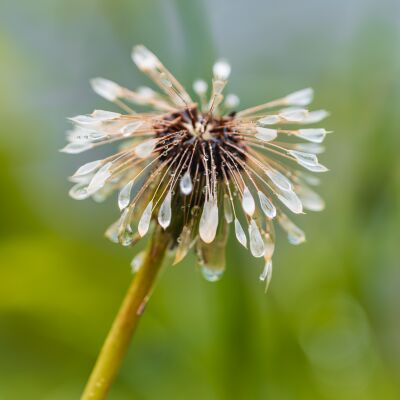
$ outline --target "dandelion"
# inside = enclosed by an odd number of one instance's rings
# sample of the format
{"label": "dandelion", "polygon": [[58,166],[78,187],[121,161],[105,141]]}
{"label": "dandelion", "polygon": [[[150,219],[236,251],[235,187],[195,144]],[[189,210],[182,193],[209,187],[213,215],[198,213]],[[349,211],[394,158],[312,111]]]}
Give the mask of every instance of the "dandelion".
{"label": "dandelion", "polygon": [[[99,202],[117,190],[121,217],[105,232],[108,238],[125,246],[131,246],[154,230],[151,251],[161,246],[163,252],[167,247],[175,252],[174,263],[179,263],[194,247],[204,277],[211,281],[219,280],[225,269],[225,247],[231,224],[238,242],[257,258],[263,258],[264,267],[259,278],[268,284],[271,278],[275,239],[274,226],[275,220],[286,233],[290,243],[297,245],[305,241],[305,234],[288,217],[287,213],[302,214],[304,210],[317,211],[324,209],[324,201],[310,188],[317,180],[303,170],[319,173],[328,169],[318,161],[317,155],[323,151],[321,144],[328,132],[324,129],[308,126],[319,122],[329,114],[324,110],[310,111],[306,108],[313,100],[313,90],[309,88],[297,91],[277,100],[239,111],[239,97],[233,94],[222,95],[232,69],[226,60],[219,60],[214,64],[211,88],[204,80],[196,80],[193,85],[195,100],[166,68],[155,55],[143,46],[133,48],[132,60],[160,88],[161,92],[145,87],[132,91],[106,79],[97,78],[90,81],[96,93],[120,107],[121,113],[99,110],[72,118],[74,127],[68,134],[68,145],[61,151],[74,154],[115,142],[120,144],[117,152],[104,159],[90,162],[80,167],[70,179],[75,183],[69,193],[73,198],[79,200],[91,197]],[[150,257],[142,255],[132,263],[137,274],[151,263]],[[131,104],[153,110],[144,112],[136,112],[131,108]]]}

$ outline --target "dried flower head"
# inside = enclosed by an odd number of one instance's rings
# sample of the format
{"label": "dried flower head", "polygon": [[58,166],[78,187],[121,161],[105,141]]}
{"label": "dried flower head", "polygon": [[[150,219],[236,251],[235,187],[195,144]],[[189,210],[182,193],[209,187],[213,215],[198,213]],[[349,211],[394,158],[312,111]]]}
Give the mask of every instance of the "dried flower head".
{"label": "dried flower head", "polygon": [[[308,186],[319,183],[316,178],[296,169],[296,165],[313,172],[323,172],[328,169],[320,164],[316,155],[324,150],[320,145],[328,131],[320,128],[299,128],[299,125],[317,123],[329,114],[323,110],[309,112],[303,108],[312,101],[313,89],[300,90],[277,100],[237,112],[239,98],[231,93],[224,98],[222,93],[231,71],[230,65],[223,59],[214,63],[212,86],[209,93],[208,84],[202,80],[195,81],[192,88],[200,101],[194,102],[189,94],[153,53],[141,45],[133,48],[132,57],[135,64],[155,82],[163,93],[144,87],[131,91],[111,81],[101,78],[92,79],[91,84],[96,93],[119,106],[125,113],[97,110],[89,115],[80,115],[70,119],[76,125],[68,134],[69,143],[62,151],[69,153],[77,153],[116,141],[122,142],[118,152],[104,159],[90,162],[79,168],[71,178],[75,184],[69,192],[74,199],[93,198],[100,201],[115,190],[119,190],[118,203],[121,213],[119,220],[110,227],[106,234],[113,241],[129,247],[149,232],[153,220],[171,233],[176,263],[182,260],[191,248],[195,246],[204,276],[210,280],[217,280],[224,270],[226,245],[229,224],[233,223],[237,240],[256,257],[264,258],[266,263],[259,279],[269,281],[272,270],[271,258],[274,251],[274,219],[287,233],[289,242],[296,245],[305,241],[305,234],[286,216],[286,208],[297,215],[303,213],[303,209],[319,211],[324,208],[323,200]],[[125,102],[153,108],[152,112],[136,113]],[[138,264],[137,258],[132,264],[134,269]]]}

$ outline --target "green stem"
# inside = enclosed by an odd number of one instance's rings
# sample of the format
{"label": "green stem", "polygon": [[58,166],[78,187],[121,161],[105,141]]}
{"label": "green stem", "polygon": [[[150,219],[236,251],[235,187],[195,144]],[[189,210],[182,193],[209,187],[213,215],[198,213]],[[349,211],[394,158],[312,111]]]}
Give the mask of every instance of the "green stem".
{"label": "green stem", "polygon": [[141,267],[134,277],[102,348],[90,377],[80,400],[102,400],[106,398],[113,381],[119,370],[124,356],[128,348],[130,341],[139,321],[140,317],[149,298],[156,278],[161,267],[162,263],[169,241],[169,235],[158,228],[154,234]]}

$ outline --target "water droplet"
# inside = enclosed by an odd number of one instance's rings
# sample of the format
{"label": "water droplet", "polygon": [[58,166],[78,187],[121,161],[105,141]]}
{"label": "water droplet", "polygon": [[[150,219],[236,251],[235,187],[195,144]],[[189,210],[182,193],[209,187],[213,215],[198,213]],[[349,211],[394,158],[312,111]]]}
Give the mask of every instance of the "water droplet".
{"label": "water droplet", "polygon": [[313,166],[317,165],[318,164],[318,160],[315,154],[307,153],[294,150],[289,150],[288,153],[294,157],[297,161],[302,163],[303,164],[307,164]]}
{"label": "water droplet", "polygon": [[152,70],[157,67],[160,63],[157,57],[150,51],[145,47],[142,45],[138,45],[133,48],[132,55],[132,59],[139,69],[142,70],[146,71],[148,70]]}
{"label": "water droplet", "polygon": [[277,194],[277,196],[282,203],[287,207],[294,213],[298,214],[303,212],[303,206],[299,198],[294,191],[284,191],[282,192]]}
{"label": "water droplet", "polygon": [[266,282],[266,286],[265,290],[266,292],[268,288],[272,277],[272,261],[271,259],[267,259],[264,268],[261,274],[260,275],[260,280]]}
{"label": "water droplet", "polygon": [[274,252],[275,248],[275,243],[271,234],[267,232],[264,236],[264,242],[265,248],[264,257],[269,258],[271,258]]}
{"label": "water droplet", "polygon": [[102,78],[95,78],[90,81],[92,88],[94,91],[96,93],[107,100],[111,101],[115,101],[119,96],[121,92],[121,88],[119,85],[112,81]]}
{"label": "water droplet", "polygon": [[153,200],[152,202],[151,200],[145,209],[139,221],[138,228],[139,235],[142,237],[148,232],[150,224],[152,213]]}
{"label": "water droplet", "polygon": [[298,132],[298,136],[306,140],[316,143],[322,143],[326,136],[327,132],[325,129],[300,129]]}
{"label": "water droplet", "polygon": [[78,124],[88,125],[92,125],[96,123],[97,122],[93,117],[86,115],[80,115],[70,118],[69,119],[75,123]]}
{"label": "water droplet", "polygon": [[245,212],[250,216],[254,215],[255,208],[255,204],[254,199],[250,191],[247,186],[244,186],[242,200],[242,206]]}
{"label": "water droplet", "polygon": [[123,126],[120,130],[123,136],[128,136],[135,132],[139,127],[143,125],[144,122],[142,121],[135,121]]}
{"label": "water droplet", "polygon": [[281,112],[280,115],[283,119],[289,122],[301,122],[307,117],[308,113],[308,111],[303,109],[292,109],[294,110],[289,110]]}
{"label": "water droplet", "polygon": [[277,136],[277,130],[273,129],[266,128],[262,127],[256,127],[257,134],[256,132],[255,137],[258,139],[266,142],[274,140]]}
{"label": "water droplet", "polygon": [[280,120],[279,116],[275,115],[271,115],[264,117],[258,120],[258,123],[262,125],[272,125],[277,124]]}
{"label": "water droplet", "polygon": [[136,146],[135,151],[136,155],[140,158],[146,158],[150,156],[154,149],[156,145],[157,141],[156,139],[150,139]]}
{"label": "water droplet", "polygon": [[191,172],[187,171],[186,172],[183,176],[180,181],[180,187],[182,194],[187,195],[191,193],[193,188],[192,180],[191,179],[190,173]]}
{"label": "water droplet", "polygon": [[311,88],[307,88],[292,93],[286,96],[285,100],[287,105],[296,106],[306,106],[312,102],[313,98],[313,89]]}
{"label": "water droplet", "polygon": [[203,81],[205,80],[197,79],[199,80],[194,81],[193,85],[193,89],[194,91],[197,95],[202,96],[207,92],[208,88],[207,82]]}
{"label": "water droplet", "polygon": [[214,282],[220,280],[224,272],[224,270],[215,270],[214,268],[210,268],[206,266],[208,265],[204,265],[202,266],[201,267],[201,271],[203,276],[207,281]]}
{"label": "water droplet", "polygon": [[206,201],[204,205],[202,214],[200,219],[199,228],[199,233],[202,240],[206,243],[210,243],[214,240],[216,233],[218,225],[218,207],[216,199],[212,199]]}
{"label": "water droplet", "polygon": [[265,171],[266,175],[269,177],[276,187],[284,191],[289,191],[293,188],[292,187],[290,180],[285,176],[283,174],[276,170],[271,168],[267,168]]}
{"label": "water droplet", "polygon": [[82,200],[88,198],[90,195],[87,190],[87,184],[85,183],[78,183],[72,187],[69,191],[69,193],[70,197],[76,200]]}
{"label": "water droplet", "polygon": [[77,154],[92,148],[94,144],[90,143],[69,143],[63,148],[59,151],[69,154]]}
{"label": "water droplet", "polygon": [[232,222],[233,221],[233,217],[231,203],[228,195],[226,193],[224,196],[224,215],[225,219],[228,224]]}
{"label": "water droplet", "polygon": [[287,233],[289,242],[294,245],[298,245],[304,242],[305,240],[305,235],[303,231],[299,228],[291,221],[289,219],[286,215],[282,214],[279,218],[278,220],[281,226]]}
{"label": "water droplet", "polygon": [[177,240],[178,244],[177,250],[175,256],[174,262],[173,263],[174,265],[181,261],[187,254],[192,244],[191,235],[191,230],[188,226],[184,226],[180,235]]}
{"label": "water droplet", "polygon": [[122,210],[127,207],[130,201],[131,192],[134,181],[135,180],[132,180],[126,184],[120,191],[118,197],[118,205],[120,210]]}
{"label": "water droplet", "polygon": [[92,116],[95,120],[100,121],[107,121],[115,119],[120,117],[122,115],[121,114],[114,112],[103,110],[95,110],[92,114]]}
{"label": "water droplet", "polygon": [[216,80],[220,80],[224,81],[228,79],[229,76],[231,71],[231,67],[229,63],[227,61],[223,60],[219,60],[214,64],[213,69],[213,73]]}
{"label": "water droplet", "polygon": [[317,110],[315,111],[309,112],[305,119],[301,122],[306,123],[317,123],[329,116],[329,113],[325,110]]}
{"label": "water droplet", "polygon": [[87,189],[90,194],[92,194],[103,187],[106,181],[111,175],[110,169],[112,165],[112,162],[108,162],[108,163],[101,167],[96,173],[91,180],[89,184]]}
{"label": "water droplet", "polygon": [[238,107],[240,103],[240,101],[239,97],[235,94],[228,94],[226,97],[224,104],[224,105],[226,108],[230,108],[232,109]]}
{"label": "water droplet", "polygon": [[296,190],[299,197],[302,203],[304,208],[311,211],[321,211],[325,208],[325,204],[324,201],[319,195],[309,188],[301,185]]}
{"label": "water droplet", "polygon": [[132,232],[130,229],[130,227],[127,227],[119,238],[121,245],[126,247],[131,245],[133,241],[134,237]]}
{"label": "water droplet", "polygon": [[115,222],[109,227],[105,233],[105,235],[108,239],[114,243],[119,243],[118,234],[120,226],[120,219],[119,219]]}
{"label": "water droplet", "polygon": [[259,191],[258,190],[258,195],[261,207],[261,208],[264,213],[268,218],[273,219],[276,215],[276,209],[272,202],[270,200],[263,192]]}
{"label": "water droplet", "polygon": [[158,215],[158,221],[164,230],[165,229],[170,225],[171,221],[172,210],[171,209],[171,200],[172,196],[170,191],[169,191],[166,196],[160,207]]}
{"label": "water droplet", "polygon": [[234,223],[235,227],[235,231],[236,237],[240,244],[242,244],[246,249],[247,247],[247,238],[245,233],[240,223],[236,217]]}
{"label": "water droplet", "polygon": [[146,253],[145,251],[141,251],[133,258],[130,265],[131,265],[132,274],[138,272],[142,265],[145,258]]}
{"label": "water droplet", "polygon": [[325,151],[325,147],[319,144],[315,143],[297,143],[299,144],[295,144],[295,148],[300,151],[305,152],[316,154],[320,154],[324,152]]}
{"label": "water droplet", "polygon": [[265,249],[263,240],[261,234],[255,221],[256,220],[251,220],[249,227],[249,232],[250,250],[253,256],[256,257],[261,257],[264,255]]}

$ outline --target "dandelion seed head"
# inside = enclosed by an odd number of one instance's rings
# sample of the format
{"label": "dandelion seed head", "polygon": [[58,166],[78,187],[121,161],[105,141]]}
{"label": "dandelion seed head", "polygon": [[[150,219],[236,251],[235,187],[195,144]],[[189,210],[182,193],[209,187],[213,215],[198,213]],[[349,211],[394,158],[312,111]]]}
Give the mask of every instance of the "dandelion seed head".
{"label": "dandelion seed head", "polygon": [[[125,246],[132,246],[158,224],[170,233],[171,247],[175,249],[175,263],[182,260],[191,248],[195,248],[203,274],[209,280],[214,281],[220,278],[225,268],[225,250],[230,224],[233,224],[236,238],[255,258],[265,258],[264,268],[259,279],[269,282],[272,270],[271,260],[275,247],[274,220],[286,232],[289,242],[296,245],[305,241],[305,233],[289,219],[287,213],[302,214],[303,210],[322,211],[325,202],[309,186],[318,183],[317,179],[300,171],[323,172],[327,170],[316,157],[324,150],[321,145],[328,132],[323,128],[306,126],[319,122],[329,114],[324,110],[310,111],[301,107],[309,106],[313,98],[313,91],[309,88],[297,91],[279,99],[239,111],[239,97],[230,93],[225,99],[223,93],[232,69],[226,60],[218,60],[213,67],[213,78],[210,89],[205,81],[198,79],[193,84],[195,100],[152,52],[143,46],[135,46],[132,52],[132,59],[140,70],[149,76],[161,91],[146,87],[130,90],[104,78],[95,78],[91,82],[94,91],[122,109],[121,113],[101,110],[71,118],[74,127],[67,135],[68,144],[60,151],[75,154],[106,144],[117,142],[121,144],[117,151],[104,159],[90,162],[79,168],[70,179],[74,184],[70,191],[71,198],[79,200],[91,197],[99,202],[118,190],[118,205],[122,216],[105,232],[108,238]],[[137,112],[132,109],[136,105],[147,107],[151,112]]]}

